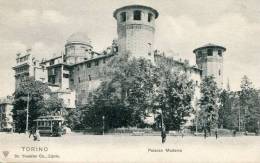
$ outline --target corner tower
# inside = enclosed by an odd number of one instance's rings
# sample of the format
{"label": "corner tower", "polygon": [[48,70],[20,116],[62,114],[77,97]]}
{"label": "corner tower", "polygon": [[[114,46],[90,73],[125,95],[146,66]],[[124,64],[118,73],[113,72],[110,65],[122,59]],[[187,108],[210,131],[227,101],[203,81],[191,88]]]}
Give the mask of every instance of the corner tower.
{"label": "corner tower", "polygon": [[128,6],[125,6],[115,10],[113,14],[114,17],[117,21],[118,44],[118,49],[120,54],[130,53],[130,56],[139,58],[140,57],[148,59],[151,59],[152,62],[154,62],[154,57],[153,52],[154,42],[155,24],[155,20],[159,14],[156,10],[150,7],[141,5],[132,5]]}
{"label": "corner tower", "polygon": [[217,86],[220,88],[224,87],[223,86],[223,54],[226,50],[226,48],[218,45],[212,44],[209,43],[192,51],[195,53],[196,57],[196,63],[198,66],[202,71],[202,77],[213,75],[215,78],[216,83],[217,81]]}

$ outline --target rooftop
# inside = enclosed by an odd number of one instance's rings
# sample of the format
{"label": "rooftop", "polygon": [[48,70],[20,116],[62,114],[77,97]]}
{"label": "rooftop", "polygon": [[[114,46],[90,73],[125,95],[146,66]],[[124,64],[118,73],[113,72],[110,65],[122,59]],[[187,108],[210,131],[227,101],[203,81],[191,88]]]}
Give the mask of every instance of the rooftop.
{"label": "rooftop", "polygon": [[80,32],[76,32],[78,33],[73,33],[72,36],[71,34],[67,40],[66,45],[69,44],[76,43],[80,43],[88,45],[92,46],[91,45],[91,41],[89,37],[84,33]]}
{"label": "rooftop", "polygon": [[130,5],[124,6],[115,10],[113,14],[113,17],[116,18],[116,16],[118,12],[118,11],[127,9],[132,8],[141,8],[150,10],[155,14],[155,18],[157,18],[159,15],[158,11],[151,7],[148,7],[148,6],[133,4],[135,5]]}
{"label": "rooftop", "polygon": [[194,53],[199,50],[206,48],[219,48],[223,50],[224,51],[226,51],[226,48],[219,45],[214,44],[210,43],[206,44],[200,47],[193,50],[193,54]]}

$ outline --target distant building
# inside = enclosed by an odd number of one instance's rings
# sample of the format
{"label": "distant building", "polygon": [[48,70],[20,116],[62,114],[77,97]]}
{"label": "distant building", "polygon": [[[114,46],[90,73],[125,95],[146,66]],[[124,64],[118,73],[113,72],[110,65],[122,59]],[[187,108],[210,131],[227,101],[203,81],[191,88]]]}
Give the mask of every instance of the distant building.
{"label": "distant building", "polygon": [[117,30],[118,38],[114,40],[110,46],[101,52],[96,52],[93,48],[91,40],[85,33],[75,33],[70,36],[64,46],[65,53],[57,57],[39,62],[28,52],[24,55],[17,55],[17,65],[13,69],[15,70],[16,88],[17,88],[20,82],[29,77],[32,77],[36,80],[40,80],[48,83],[54,94],[63,99],[63,100],[67,108],[73,108],[87,104],[89,95],[98,87],[106,75],[102,71],[109,59],[116,55],[121,55],[128,54],[132,57],[149,59],[155,65],[165,59],[170,66],[171,64],[173,69],[179,68],[183,72],[188,74],[194,81],[197,86],[195,92],[195,99],[193,102],[194,107],[200,95],[199,86],[203,77],[210,75],[214,75],[219,87],[221,88],[223,84],[223,53],[226,49],[220,46],[212,44],[208,44],[198,48],[193,51],[196,55],[196,65],[190,65],[188,61],[177,60],[173,58],[166,57],[164,53],[154,49],[154,35],[156,30],[155,23],[159,16],[159,12],[151,7],[139,5],[128,5],[115,10],[113,15],[117,22]]}
{"label": "distant building", "polygon": [[8,96],[4,98],[1,98],[0,101],[0,131],[12,131],[13,127],[13,120],[12,115],[13,115],[12,111],[13,107],[12,102],[13,102],[13,98],[14,97]]}

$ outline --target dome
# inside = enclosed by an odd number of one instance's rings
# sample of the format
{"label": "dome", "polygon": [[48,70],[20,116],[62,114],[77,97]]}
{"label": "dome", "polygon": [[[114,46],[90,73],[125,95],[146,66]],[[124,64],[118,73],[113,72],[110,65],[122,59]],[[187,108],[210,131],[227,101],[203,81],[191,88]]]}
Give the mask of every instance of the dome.
{"label": "dome", "polygon": [[78,33],[73,33],[72,36],[71,34],[67,40],[66,45],[74,43],[78,43],[85,44],[91,46],[91,41],[87,35],[85,33],[77,32]]}

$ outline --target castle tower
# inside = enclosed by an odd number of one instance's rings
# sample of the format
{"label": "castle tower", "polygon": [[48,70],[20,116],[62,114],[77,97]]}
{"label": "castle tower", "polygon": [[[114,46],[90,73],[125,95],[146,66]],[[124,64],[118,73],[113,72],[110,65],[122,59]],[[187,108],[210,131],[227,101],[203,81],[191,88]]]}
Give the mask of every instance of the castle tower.
{"label": "castle tower", "polygon": [[83,33],[73,33],[68,39],[65,45],[65,59],[67,64],[73,64],[78,63],[91,58],[91,54],[92,50],[91,40]]}
{"label": "castle tower", "polygon": [[128,6],[125,6],[115,10],[113,14],[114,17],[117,21],[118,44],[118,50],[120,54],[129,53],[133,57],[140,57],[150,59],[153,63],[154,61],[153,51],[154,43],[155,23],[155,19],[158,17],[159,13],[154,9],[150,7],[139,5],[132,5]]}
{"label": "castle tower", "polygon": [[218,45],[211,44],[207,44],[205,45],[194,50],[193,49],[193,53],[195,53],[196,57],[196,63],[198,66],[202,71],[202,77],[213,75],[215,77],[215,81],[216,81],[219,88],[222,88],[223,86],[223,52],[227,51],[226,50],[226,48]]}

